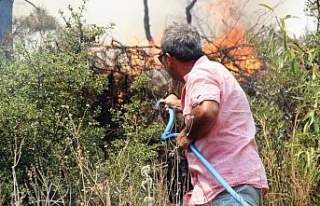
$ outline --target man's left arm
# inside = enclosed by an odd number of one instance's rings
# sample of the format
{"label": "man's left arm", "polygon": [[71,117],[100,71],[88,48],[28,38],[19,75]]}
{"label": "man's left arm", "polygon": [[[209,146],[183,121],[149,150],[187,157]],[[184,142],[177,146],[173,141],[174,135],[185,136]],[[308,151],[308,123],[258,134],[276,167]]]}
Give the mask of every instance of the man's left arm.
{"label": "man's left arm", "polygon": [[219,106],[218,102],[211,100],[204,100],[204,101],[196,105],[192,108],[191,113],[189,117],[190,118],[186,120],[186,125],[177,138],[177,142],[179,146],[185,149],[187,149],[190,143],[191,144],[192,143],[197,139],[201,138],[201,134],[202,134],[207,131],[214,126],[214,124],[218,115],[219,110]]}

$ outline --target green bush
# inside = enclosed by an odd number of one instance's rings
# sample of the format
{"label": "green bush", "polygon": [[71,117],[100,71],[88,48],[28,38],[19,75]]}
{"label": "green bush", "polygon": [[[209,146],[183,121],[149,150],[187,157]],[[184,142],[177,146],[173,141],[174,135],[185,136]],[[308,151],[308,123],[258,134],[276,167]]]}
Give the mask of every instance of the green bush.
{"label": "green bush", "polygon": [[[123,205],[127,203],[135,205],[141,205],[146,195],[141,186],[144,177],[141,174],[141,170],[144,166],[149,165],[151,166],[155,163],[158,156],[158,150],[160,142],[160,136],[164,126],[155,122],[150,124],[148,124],[146,111],[151,110],[154,103],[150,100],[146,99],[146,91],[151,88],[152,82],[147,76],[141,75],[135,80],[131,86],[132,95],[128,104],[124,105],[124,111],[113,111],[113,120],[121,123],[116,134],[122,138],[111,141],[110,149],[110,155],[105,165],[105,170],[111,181],[113,205]],[[157,169],[156,167],[152,167],[153,171]]]}
{"label": "green bush", "polygon": [[[99,126],[96,118],[99,113],[99,108],[92,108],[97,96],[108,86],[108,79],[104,76],[96,76],[89,68],[83,42],[77,41],[84,32],[79,33],[75,32],[81,30],[80,17],[72,13],[72,19],[80,24],[74,24],[70,28],[60,31],[59,46],[52,51],[52,47],[39,53],[35,51],[31,52],[16,44],[15,58],[11,62],[1,61],[0,80],[0,152],[1,156],[0,163],[1,170],[0,175],[2,179],[0,187],[0,203],[7,205],[11,204],[30,203],[38,201],[46,201],[48,205],[56,202],[65,204],[74,203],[86,199],[86,188],[91,180],[85,177],[103,158],[103,152],[101,147],[105,133],[106,127]],[[85,32],[97,35],[104,30],[100,28],[92,28]],[[75,44],[77,44],[77,50],[75,50]]]}
{"label": "green bush", "polygon": [[271,189],[266,199],[265,205],[319,205],[320,199],[318,192],[320,176],[319,167],[319,157],[320,151],[318,142],[319,134],[319,108],[318,104],[320,85],[318,64],[319,48],[311,46],[303,49],[309,39],[299,40],[294,40],[289,38],[285,32],[278,33],[272,30],[266,35],[261,35],[257,45],[260,51],[268,65],[267,74],[262,78],[256,80],[255,84],[257,88],[257,95],[250,99],[257,126],[257,136],[264,162],[266,166],[268,176]]}
{"label": "green bush", "polygon": [[[102,138],[104,137],[103,128],[96,127],[96,122],[90,108],[94,100],[88,98],[87,90],[92,90],[98,93],[105,87],[107,80],[102,76],[94,76],[88,68],[86,58],[84,54],[76,54],[65,52],[61,52],[56,54],[49,53],[33,54],[21,59],[14,60],[6,65],[3,65],[1,70],[0,97],[0,110],[1,116],[0,123],[1,143],[2,147],[0,164],[2,169],[2,173],[8,178],[8,184],[13,184],[10,180],[11,167],[13,166],[17,175],[17,184],[22,186],[26,183],[28,171],[33,167],[37,167],[41,166],[45,173],[52,173],[53,178],[59,174],[67,175],[70,168],[76,167],[76,159],[72,155],[75,149],[80,149],[82,153],[88,153],[93,164],[100,158],[97,154],[101,155],[98,146]],[[81,140],[81,144],[77,141]]]}

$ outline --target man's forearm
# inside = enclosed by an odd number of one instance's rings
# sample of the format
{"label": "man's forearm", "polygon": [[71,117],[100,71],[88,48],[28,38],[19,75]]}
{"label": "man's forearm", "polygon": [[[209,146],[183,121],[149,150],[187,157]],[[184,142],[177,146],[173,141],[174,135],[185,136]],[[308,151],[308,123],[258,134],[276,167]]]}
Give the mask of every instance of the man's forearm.
{"label": "man's forearm", "polygon": [[187,138],[194,140],[197,138],[201,138],[201,134],[205,132],[211,128],[214,124],[218,111],[218,106],[217,109],[213,109],[216,107],[210,105],[212,104],[211,103],[205,102],[205,103],[198,105],[192,109],[191,113],[189,117],[186,121],[185,131],[187,136]]}

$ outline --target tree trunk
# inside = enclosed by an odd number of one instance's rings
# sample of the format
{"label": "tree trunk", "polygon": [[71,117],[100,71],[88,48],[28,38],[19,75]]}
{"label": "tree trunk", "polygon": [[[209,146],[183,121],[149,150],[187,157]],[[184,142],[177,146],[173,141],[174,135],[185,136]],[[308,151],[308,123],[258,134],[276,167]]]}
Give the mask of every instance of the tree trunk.
{"label": "tree trunk", "polygon": [[197,1],[198,0],[193,0],[186,8],[186,13],[187,23],[190,24],[191,24],[192,20],[192,16],[191,11]]}
{"label": "tree trunk", "polygon": [[143,0],[144,8],[144,25],[146,37],[149,42],[150,45],[153,45],[154,44],[154,40],[151,34],[149,20],[149,15],[148,0]]}
{"label": "tree trunk", "polygon": [[12,31],[12,16],[13,0],[0,0],[0,42],[1,48],[5,49],[4,50],[4,53],[7,59],[9,60],[11,59],[12,47],[12,39],[11,35]]}

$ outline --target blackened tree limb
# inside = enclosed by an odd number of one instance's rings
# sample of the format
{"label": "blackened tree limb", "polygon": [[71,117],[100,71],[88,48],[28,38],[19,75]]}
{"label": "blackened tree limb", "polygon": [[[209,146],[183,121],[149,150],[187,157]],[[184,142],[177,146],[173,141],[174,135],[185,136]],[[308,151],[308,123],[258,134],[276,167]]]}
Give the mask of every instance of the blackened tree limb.
{"label": "blackened tree limb", "polygon": [[153,38],[151,34],[149,20],[149,15],[148,0],[143,0],[144,6],[144,26],[146,37],[149,42],[154,42]]}
{"label": "blackened tree limb", "polygon": [[24,1],[30,4],[30,5],[34,7],[37,12],[39,9],[39,7],[38,7],[32,2],[28,0],[26,0]]}
{"label": "blackened tree limb", "polygon": [[197,1],[198,0],[193,0],[186,8],[186,13],[187,23],[190,24],[191,24],[192,20],[191,10],[194,6]]}

